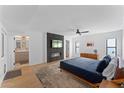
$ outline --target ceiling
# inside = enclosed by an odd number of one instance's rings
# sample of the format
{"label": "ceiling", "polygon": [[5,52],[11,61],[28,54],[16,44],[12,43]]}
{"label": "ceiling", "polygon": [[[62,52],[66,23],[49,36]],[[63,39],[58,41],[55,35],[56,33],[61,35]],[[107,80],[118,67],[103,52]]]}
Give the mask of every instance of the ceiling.
{"label": "ceiling", "polygon": [[56,6],[35,5],[18,5],[14,6],[10,5],[12,6],[0,6],[0,19],[2,23],[7,30],[7,31],[14,32],[36,31],[45,32],[51,32],[69,35],[74,35],[75,33],[72,29],[76,27],[77,27],[81,30],[79,31],[89,30],[91,34],[92,33],[99,33],[111,31],[115,31],[119,30],[123,28],[124,12],[124,6],[105,6],[101,5],[97,6],[90,5],[90,6],[83,5],[63,6],[65,5],[61,6],[60,5]]}

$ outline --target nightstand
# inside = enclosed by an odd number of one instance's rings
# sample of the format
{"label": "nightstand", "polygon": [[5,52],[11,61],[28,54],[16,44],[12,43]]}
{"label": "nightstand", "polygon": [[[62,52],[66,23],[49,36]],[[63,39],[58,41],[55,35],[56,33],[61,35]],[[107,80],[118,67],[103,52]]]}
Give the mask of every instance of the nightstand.
{"label": "nightstand", "polygon": [[122,83],[124,83],[124,68],[120,68],[122,69],[117,69],[117,72],[115,76],[114,80],[109,81],[107,80],[102,80],[102,82],[101,82],[99,87],[102,88],[120,88]]}
{"label": "nightstand", "polygon": [[115,79],[123,79],[124,77],[124,68],[120,68],[122,69],[118,69],[116,74]]}

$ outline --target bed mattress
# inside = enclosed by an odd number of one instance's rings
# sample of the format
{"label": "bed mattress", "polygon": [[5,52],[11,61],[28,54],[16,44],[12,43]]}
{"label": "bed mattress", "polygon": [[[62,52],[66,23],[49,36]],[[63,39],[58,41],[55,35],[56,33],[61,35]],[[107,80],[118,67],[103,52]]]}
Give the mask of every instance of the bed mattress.
{"label": "bed mattress", "polygon": [[99,62],[100,61],[92,59],[86,58],[78,57],[76,58],[71,59],[67,60],[64,60],[60,62],[60,68],[64,69],[82,78],[92,83],[97,83],[101,82],[103,78],[106,78],[102,76],[102,74],[97,72],[96,69]]}

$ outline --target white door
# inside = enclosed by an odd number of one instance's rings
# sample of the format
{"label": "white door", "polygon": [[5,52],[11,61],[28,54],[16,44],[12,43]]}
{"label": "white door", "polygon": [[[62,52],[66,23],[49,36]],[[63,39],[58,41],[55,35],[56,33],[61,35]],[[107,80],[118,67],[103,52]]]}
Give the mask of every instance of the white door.
{"label": "white door", "polygon": [[4,77],[7,70],[7,35],[5,31],[3,30],[5,29],[0,29],[1,30],[0,33],[0,85]]}
{"label": "white door", "polygon": [[5,74],[7,69],[7,66],[6,68],[7,65],[6,66],[7,63],[7,36],[6,32],[2,29],[1,36],[1,62],[3,65],[3,74]]}

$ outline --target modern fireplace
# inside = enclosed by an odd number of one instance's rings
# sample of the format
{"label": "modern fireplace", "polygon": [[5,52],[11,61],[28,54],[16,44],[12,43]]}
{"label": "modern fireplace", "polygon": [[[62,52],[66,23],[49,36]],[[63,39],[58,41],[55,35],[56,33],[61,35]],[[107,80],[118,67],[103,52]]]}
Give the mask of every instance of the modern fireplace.
{"label": "modern fireplace", "polygon": [[61,55],[61,53],[59,52],[54,52],[56,53],[51,53],[51,58],[60,57]]}
{"label": "modern fireplace", "polygon": [[47,62],[50,62],[58,60],[64,59],[64,36],[56,34],[48,33],[47,34]]}

